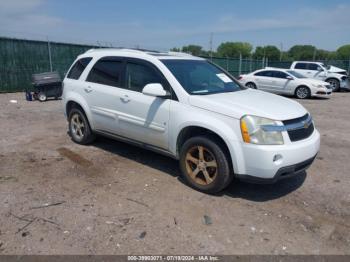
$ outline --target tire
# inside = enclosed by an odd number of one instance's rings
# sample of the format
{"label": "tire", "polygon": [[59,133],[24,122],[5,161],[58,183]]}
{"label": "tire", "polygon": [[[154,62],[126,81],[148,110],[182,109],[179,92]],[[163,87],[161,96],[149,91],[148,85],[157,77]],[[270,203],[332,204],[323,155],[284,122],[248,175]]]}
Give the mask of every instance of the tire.
{"label": "tire", "polygon": [[71,137],[74,142],[79,144],[84,145],[88,144],[94,141],[95,137],[95,136],[92,132],[91,128],[87,119],[84,112],[80,109],[78,108],[73,108],[69,113],[69,133]]}
{"label": "tire", "polygon": [[252,82],[248,82],[245,86],[252,89],[257,89],[256,85]]}
{"label": "tire", "polygon": [[[188,185],[195,189],[205,193],[212,194],[220,192],[229,185],[233,178],[233,173],[230,162],[225,149],[221,144],[214,139],[208,136],[198,136],[189,139],[185,142],[180,151],[180,168],[183,176]],[[201,152],[203,152],[201,156]]]}
{"label": "tire", "polygon": [[326,82],[328,82],[331,86],[333,92],[337,92],[340,91],[340,82],[339,80],[334,78],[329,78],[331,79],[327,79]]}
{"label": "tire", "polygon": [[305,86],[302,86],[298,87],[295,91],[295,96],[299,99],[306,99],[311,97],[311,92],[309,88]]}
{"label": "tire", "polygon": [[47,97],[45,93],[43,92],[39,92],[37,96],[38,100],[41,102],[45,102],[47,99]]}

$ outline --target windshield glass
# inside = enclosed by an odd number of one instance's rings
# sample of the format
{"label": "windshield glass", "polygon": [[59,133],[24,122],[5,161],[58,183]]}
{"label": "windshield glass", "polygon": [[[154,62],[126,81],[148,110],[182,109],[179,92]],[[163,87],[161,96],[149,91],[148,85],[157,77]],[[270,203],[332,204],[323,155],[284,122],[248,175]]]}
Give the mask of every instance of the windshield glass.
{"label": "windshield glass", "polygon": [[169,59],[164,59],[160,61],[162,61],[165,65],[171,72],[186,91],[190,94],[197,95],[205,95],[217,93],[230,92],[238,91],[243,89],[236,81],[233,77],[227,74],[214,65],[205,60],[191,60]]}
{"label": "windshield glass", "polygon": [[297,78],[308,78],[299,73],[294,71],[288,70],[287,72]]}

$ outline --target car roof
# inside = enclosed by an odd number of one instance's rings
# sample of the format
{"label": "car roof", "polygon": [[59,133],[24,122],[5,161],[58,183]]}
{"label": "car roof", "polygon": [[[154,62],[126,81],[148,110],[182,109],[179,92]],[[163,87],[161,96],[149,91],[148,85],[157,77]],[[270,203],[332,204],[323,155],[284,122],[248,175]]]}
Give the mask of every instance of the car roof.
{"label": "car roof", "polygon": [[203,58],[197,57],[186,53],[169,51],[167,52],[162,52],[158,51],[141,49],[119,48],[100,48],[96,49],[91,49],[87,51],[83,54],[78,57],[95,56],[93,55],[100,56],[115,56],[139,58],[151,59],[155,59],[159,60],[164,59],[175,59],[198,60],[206,60]]}

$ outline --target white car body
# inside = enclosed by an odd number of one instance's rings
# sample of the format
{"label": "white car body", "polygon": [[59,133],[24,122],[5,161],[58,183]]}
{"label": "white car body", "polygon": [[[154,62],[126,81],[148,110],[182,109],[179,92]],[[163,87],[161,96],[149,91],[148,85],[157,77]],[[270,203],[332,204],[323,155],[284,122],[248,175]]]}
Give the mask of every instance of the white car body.
{"label": "white car body", "polygon": [[329,83],[315,79],[307,78],[299,78],[293,74],[293,70],[275,68],[269,67],[264,68],[266,69],[261,69],[248,74],[242,75],[240,76],[239,80],[243,85],[247,86],[251,86],[250,83],[253,83],[255,87],[259,90],[265,91],[277,94],[288,95],[292,95],[292,96],[296,94],[296,89],[301,86],[305,86],[309,88],[312,97],[328,97],[332,94],[332,90]]}
{"label": "white car body", "polygon": [[[312,118],[303,106],[292,100],[257,90],[245,89],[235,92],[206,95],[190,95],[162,61],[164,59],[206,61],[201,58],[179,53],[157,53],[125,49],[99,49],[88,51],[78,57],[76,61],[88,57],[92,59],[78,79],[71,79],[66,76],[64,80],[63,103],[66,116],[72,103],[77,104],[83,109],[93,132],[136,144],[140,146],[171,156],[179,160],[179,140],[184,131],[196,127],[210,131],[220,137],[227,147],[235,176],[247,180],[251,179],[259,181],[275,181],[285,175],[286,177],[304,170],[311,164],[319,150],[320,142],[320,134],[313,126]],[[96,61],[104,57],[113,57],[138,60],[147,62],[161,72],[169,83],[177,99],[157,97],[144,94],[150,91],[136,92],[122,88],[88,82],[85,80]],[[241,118],[247,115],[252,115],[276,120],[282,133],[284,142],[282,145],[264,145],[250,144],[243,141],[240,124]],[[297,141],[292,141],[286,128],[291,125],[284,125],[283,121],[293,121],[298,124],[301,132],[312,125],[312,132],[306,137]],[[226,75],[226,79],[231,76]]]}
{"label": "white car body", "polygon": [[332,80],[338,81],[340,89],[350,89],[349,81],[346,70],[341,69],[333,66],[328,67],[321,62],[298,61],[294,61],[291,66],[290,69],[294,70],[307,77],[331,83],[333,83]]}

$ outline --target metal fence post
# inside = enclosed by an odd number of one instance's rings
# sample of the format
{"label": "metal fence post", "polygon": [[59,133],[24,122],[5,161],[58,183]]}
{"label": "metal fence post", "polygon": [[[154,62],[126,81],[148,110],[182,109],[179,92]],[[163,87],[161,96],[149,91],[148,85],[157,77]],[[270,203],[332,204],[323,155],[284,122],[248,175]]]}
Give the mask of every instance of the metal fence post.
{"label": "metal fence post", "polygon": [[267,56],[266,60],[265,67],[268,67],[268,61],[269,61]]}
{"label": "metal fence post", "polygon": [[250,72],[252,72],[252,57],[250,57]]}
{"label": "metal fence post", "polygon": [[239,74],[237,75],[241,75],[242,63],[242,55],[240,52],[239,59]]}
{"label": "metal fence post", "polygon": [[228,57],[226,55],[226,71],[229,71],[228,67],[229,68],[228,64],[229,66]]}
{"label": "metal fence post", "polygon": [[53,70],[52,62],[51,51],[51,47],[50,42],[48,37],[47,38],[48,55],[50,68],[50,72],[54,71]]}
{"label": "metal fence post", "polygon": [[262,60],[262,68],[264,68],[265,61],[265,57],[263,57]]}
{"label": "metal fence post", "polygon": [[348,75],[350,75],[350,57],[349,55],[348,68]]}

